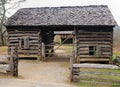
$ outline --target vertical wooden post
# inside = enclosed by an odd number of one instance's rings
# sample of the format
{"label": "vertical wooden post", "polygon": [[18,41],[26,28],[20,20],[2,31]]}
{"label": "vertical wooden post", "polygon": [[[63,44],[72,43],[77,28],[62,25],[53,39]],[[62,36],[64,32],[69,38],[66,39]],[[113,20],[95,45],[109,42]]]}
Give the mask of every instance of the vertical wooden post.
{"label": "vertical wooden post", "polygon": [[[80,57],[77,57],[77,49],[78,51],[77,46],[77,37],[76,28],[74,26],[74,60],[75,62],[80,62],[80,60],[81,59],[76,59]],[[78,61],[78,60],[79,60],[79,61]]]}
{"label": "vertical wooden post", "polygon": [[73,80],[73,56],[70,56],[70,82],[74,81]]}
{"label": "vertical wooden post", "polygon": [[42,43],[42,61],[45,57],[45,45],[46,44]]}
{"label": "vertical wooden post", "polygon": [[11,56],[10,61],[10,74],[13,76],[18,76],[18,48],[16,47],[10,47],[9,50],[10,51],[9,54]]}
{"label": "vertical wooden post", "polygon": [[38,53],[37,60],[38,62],[42,60],[41,54],[43,53],[41,52],[42,50],[41,46],[42,47],[41,39],[42,41],[41,36],[41,31],[39,31],[38,34],[39,39],[38,40]]}
{"label": "vertical wooden post", "polygon": [[75,64],[74,59],[74,55],[70,57],[70,81],[72,82],[76,82],[80,81],[80,68],[78,67],[73,67],[74,62]]}

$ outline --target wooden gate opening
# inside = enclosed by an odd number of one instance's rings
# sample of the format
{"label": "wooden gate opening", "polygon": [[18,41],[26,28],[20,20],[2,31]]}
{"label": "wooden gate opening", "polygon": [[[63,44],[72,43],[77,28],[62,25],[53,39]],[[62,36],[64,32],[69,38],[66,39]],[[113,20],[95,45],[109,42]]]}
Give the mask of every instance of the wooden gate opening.
{"label": "wooden gate opening", "polygon": [[[54,31],[54,38],[51,38],[54,40],[50,40],[54,42],[50,43],[46,43],[46,41],[42,43],[42,56],[43,58],[56,57],[67,57],[68,55],[68,57],[72,55],[73,47],[73,43],[74,42],[68,44],[67,40],[68,41],[70,39],[72,39],[73,42],[73,35],[73,31]],[[67,41],[67,45],[66,43]]]}

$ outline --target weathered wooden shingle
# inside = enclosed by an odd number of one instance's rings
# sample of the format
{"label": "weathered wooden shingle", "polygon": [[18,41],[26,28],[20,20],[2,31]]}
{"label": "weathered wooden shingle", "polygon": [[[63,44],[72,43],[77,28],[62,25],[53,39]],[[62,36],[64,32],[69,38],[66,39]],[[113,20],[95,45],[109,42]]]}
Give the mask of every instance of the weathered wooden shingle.
{"label": "weathered wooden shingle", "polygon": [[18,25],[26,26],[30,25],[31,26],[52,25],[108,25],[110,26],[117,25],[117,24],[112,15],[109,9],[106,5],[96,5],[94,6],[81,6],[65,7],[50,7],[34,8],[23,8],[19,10],[11,17],[10,17],[6,23],[7,26]]}

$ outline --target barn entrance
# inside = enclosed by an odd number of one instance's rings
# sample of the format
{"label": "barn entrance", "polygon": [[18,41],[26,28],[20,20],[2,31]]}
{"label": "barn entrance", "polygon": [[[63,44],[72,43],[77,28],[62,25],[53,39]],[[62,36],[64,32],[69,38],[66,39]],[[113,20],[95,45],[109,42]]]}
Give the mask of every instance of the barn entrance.
{"label": "barn entrance", "polygon": [[45,33],[45,37],[43,37],[42,44],[42,56],[43,60],[46,59],[53,58],[55,57],[60,58],[64,57],[71,58],[69,57],[73,54],[74,44],[75,44],[74,41],[74,35],[73,30],[69,31],[71,30],[61,30],[57,31],[56,30],[52,31],[45,31],[46,35]]}

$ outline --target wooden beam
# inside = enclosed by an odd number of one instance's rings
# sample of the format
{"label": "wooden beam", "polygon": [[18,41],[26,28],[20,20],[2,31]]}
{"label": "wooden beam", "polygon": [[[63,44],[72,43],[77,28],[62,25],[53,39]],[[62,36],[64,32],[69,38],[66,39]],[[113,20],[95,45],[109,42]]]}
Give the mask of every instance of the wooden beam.
{"label": "wooden beam", "polygon": [[120,67],[115,65],[107,64],[94,64],[84,63],[82,64],[73,64],[73,67],[88,68],[92,68],[105,69],[120,69]]}

